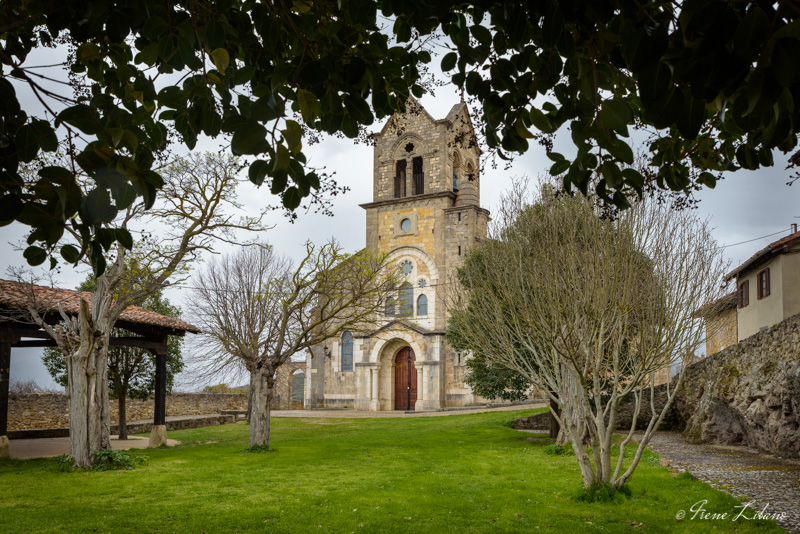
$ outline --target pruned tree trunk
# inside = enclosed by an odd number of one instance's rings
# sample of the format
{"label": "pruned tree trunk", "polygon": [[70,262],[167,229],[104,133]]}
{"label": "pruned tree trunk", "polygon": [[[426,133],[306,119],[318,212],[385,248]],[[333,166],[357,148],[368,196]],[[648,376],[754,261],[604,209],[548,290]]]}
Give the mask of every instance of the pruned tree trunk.
{"label": "pruned tree trunk", "polygon": [[107,373],[107,357],[108,335],[91,327],[91,320],[87,303],[82,301],[79,314],[80,330],[80,342],[78,348],[66,358],[68,377],[68,390],[70,414],[69,422],[70,434],[70,456],[74,461],[76,467],[88,467],[94,463],[93,451],[101,450],[110,448],[110,414],[108,408]]}
{"label": "pruned tree trunk", "polygon": [[126,392],[122,391],[118,396],[118,438],[121,440],[128,440],[127,424],[126,403]]}
{"label": "pruned tree trunk", "polygon": [[590,458],[585,448],[585,439],[587,432],[587,414],[581,387],[577,378],[567,364],[561,364],[562,372],[562,420],[564,424],[566,437],[571,443],[579,465],[584,486],[589,488],[596,480],[596,475]]}
{"label": "pruned tree trunk", "polygon": [[250,414],[250,426],[249,447],[264,446],[269,447],[271,404],[274,395],[275,377],[271,369],[261,364],[257,364],[252,371]]}
{"label": "pruned tree trunk", "polygon": [[[560,416],[560,409],[559,405],[556,401],[551,398],[550,401],[550,429],[549,436],[550,438],[558,441],[558,438],[561,433],[560,430],[560,426],[558,422],[558,416]],[[559,444],[559,445],[563,445],[563,442]]]}

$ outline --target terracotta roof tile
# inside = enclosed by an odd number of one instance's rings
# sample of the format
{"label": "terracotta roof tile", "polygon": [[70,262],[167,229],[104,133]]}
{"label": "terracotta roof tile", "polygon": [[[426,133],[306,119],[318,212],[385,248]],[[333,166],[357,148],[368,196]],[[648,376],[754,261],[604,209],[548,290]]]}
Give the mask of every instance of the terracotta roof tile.
{"label": "terracotta roof tile", "polygon": [[[52,312],[58,311],[59,304],[67,314],[78,314],[81,299],[86,299],[91,309],[92,297],[91,292],[86,292],[35,285],[0,279],[0,306],[13,308],[18,307],[24,307],[28,304],[31,286],[38,304],[44,307],[43,311]],[[201,333],[198,328],[181,320],[169,317],[135,306],[130,306],[121,314],[120,320],[140,324],[158,326],[193,333]]]}
{"label": "terracotta roof tile", "polygon": [[794,241],[800,239],[800,232],[795,232],[772,243],[760,250],[739,266],[724,276],[723,279],[727,281],[735,277],[740,273],[744,271],[769,255],[775,253],[784,248]]}

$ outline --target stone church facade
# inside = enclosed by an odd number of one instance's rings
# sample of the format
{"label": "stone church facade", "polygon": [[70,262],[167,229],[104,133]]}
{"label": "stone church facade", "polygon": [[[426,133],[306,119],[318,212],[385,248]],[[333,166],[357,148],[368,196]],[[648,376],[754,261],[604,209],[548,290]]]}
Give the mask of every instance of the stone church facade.
{"label": "stone church facade", "polygon": [[307,356],[304,403],[307,408],[344,407],[360,410],[431,410],[473,403],[477,400],[464,382],[465,357],[448,346],[445,337],[446,322],[445,295],[455,270],[462,262],[466,252],[486,238],[490,212],[480,207],[480,153],[466,104],[456,104],[444,119],[434,119],[413,99],[405,114],[392,117],[380,133],[374,134],[373,201],[360,206],[366,211],[366,248],[388,254],[400,267],[403,279],[395,297],[388,299],[374,330],[368,333],[345,332],[340,336],[312,349]]}

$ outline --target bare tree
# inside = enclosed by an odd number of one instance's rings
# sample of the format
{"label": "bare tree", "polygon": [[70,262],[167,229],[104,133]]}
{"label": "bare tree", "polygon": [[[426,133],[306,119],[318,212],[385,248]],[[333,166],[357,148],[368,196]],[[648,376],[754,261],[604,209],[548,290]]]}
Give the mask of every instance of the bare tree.
{"label": "bare tree", "polygon": [[[110,424],[108,378],[108,354],[109,338],[117,320],[125,309],[143,302],[150,295],[186,277],[189,265],[201,252],[210,250],[215,242],[233,242],[235,231],[262,231],[261,217],[237,217],[233,214],[241,208],[236,199],[236,190],[242,165],[237,159],[212,153],[204,153],[176,159],[161,171],[164,184],[160,203],[148,210],[145,202],[130,205],[118,213],[98,214],[108,220],[106,232],[109,247],[118,239],[113,249],[108,249],[110,263],[98,279],[90,302],[82,300],[79,313],[71,318],[62,312],[63,321],[57,325],[49,324],[34,301],[29,306],[30,315],[56,342],[66,360],[68,373],[67,391],[70,399],[70,456],[80,468],[94,463],[92,451],[110,448]],[[134,248],[129,229],[138,224],[149,230],[160,227],[167,229],[165,236],[155,237],[147,231]],[[74,231],[72,236],[80,248],[84,236]],[[105,263],[105,257],[95,255],[87,260]],[[118,198],[123,199],[127,193],[121,191]]]}
{"label": "bare tree", "polygon": [[296,266],[268,246],[244,249],[212,262],[193,279],[196,286],[191,298],[191,307],[206,338],[204,345],[207,349],[194,358],[206,375],[244,368],[251,374],[249,447],[269,447],[271,403],[276,393],[276,371],[292,357],[346,330],[364,331],[374,327],[381,304],[392,291],[396,282],[396,270],[387,265],[386,255],[377,255],[365,250],[351,256],[344,254],[337,243],[331,242],[320,247],[307,242],[305,256]]}
{"label": "bare tree", "polygon": [[[487,359],[520,373],[561,407],[561,413],[551,409],[575,450],[585,487],[600,483],[620,487],[631,477],[647,445],[669,407],[682,380],[682,371],[675,384],[667,386],[667,404],[658,410],[652,402],[656,371],[671,367],[693,353],[703,339],[702,327],[692,312],[721,293],[720,279],[725,267],[708,225],[688,211],[677,212],[657,203],[642,201],[614,220],[602,220],[590,199],[551,195],[546,188],[536,203],[520,192],[505,197],[492,238],[468,257],[460,276],[464,287],[449,299],[452,316],[448,328],[465,346],[478,348]],[[620,402],[628,393],[634,397],[635,414],[630,428],[620,444],[618,457],[612,462],[613,434]],[[630,464],[624,461],[625,447],[631,442],[642,403],[642,390],[650,387],[650,419]],[[587,434],[593,459],[583,445]]]}

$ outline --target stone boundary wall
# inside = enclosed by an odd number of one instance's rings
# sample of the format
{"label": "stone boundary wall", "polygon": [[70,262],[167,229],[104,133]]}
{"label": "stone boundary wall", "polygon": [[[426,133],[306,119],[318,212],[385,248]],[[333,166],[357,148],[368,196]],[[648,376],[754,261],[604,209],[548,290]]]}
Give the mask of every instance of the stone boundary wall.
{"label": "stone boundary wall", "polygon": [[[48,428],[60,428],[67,427],[69,423],[68,401],[65,394],[55,393],[14,394],[9,396],[8,431]],[[166,416],[187,415],[218,414],[223,410],[247,410],[247,394],[211,393],[178,393],[166,397]],[[126,404],[128,422],[140,420],[153,420],[153,400],[134,400],[128,399]],[[118,404],[116,400],[110,400],[110,413],[111,423],[115,425],[118,421]]]}
{"label": "stone boundary wall", "polygon": [[[701,360],[686,367],[683,383],[659,429],[682,430],[686,440],[693,443],[711,443],[727,445],[743,445],[781,456],[800,457],[800,313]],[[619,405],[617,429],[629,429],[633,410],[633,402]],[[643,396],[642,407],[636,426],[643,429],[650,417],[649,387]],[[666,383],[655,387],[655,407],[659,412],[666,401]],[[528,421],[518,420],[519,428],[544,428],[544,416],[535,416]]]}
{"label": "stone boundary wall", "polygon": [[675,408],[678,418],[686,421],[685,438],[693,443],[712,443],[747,446],[783,456],[800,457],[800,329],[800,313],[716,353],[687,368],[683,386],[676,399]]}
{"label": "stone boundary wall", "polygon": [[[623,399],[617,409],[616,423],[615,427],[619,431],[626,431],[630,429],[635,409],[632,393]],[[513,421],[513,427],[517,429],[534,430],[549,430],[549,411]],[[645,430],[651,418],[650,389],[648,386],[642,393],[641,405],[637,420],[636,429]],[[663,430],[682,430],[684,423],[679,419],[674,407],[668,411],[659,428]],[[667,401],[667,382],[654,387],[654,405],[656,413],[660,413]]]}

